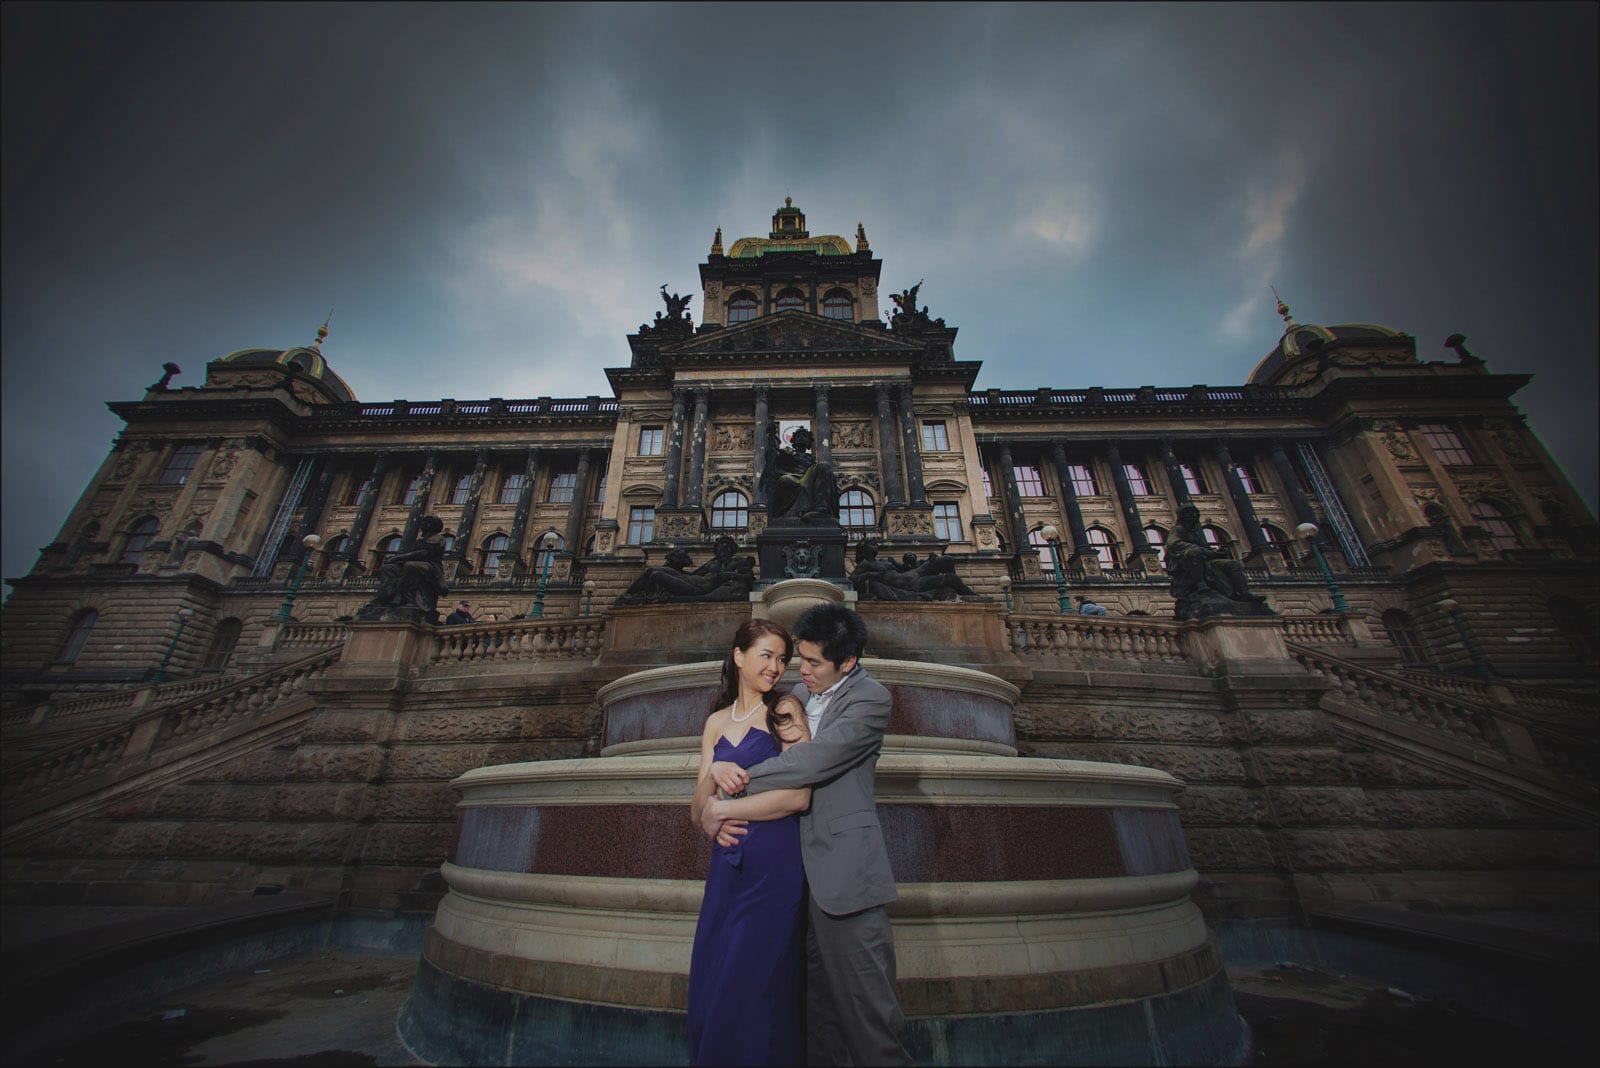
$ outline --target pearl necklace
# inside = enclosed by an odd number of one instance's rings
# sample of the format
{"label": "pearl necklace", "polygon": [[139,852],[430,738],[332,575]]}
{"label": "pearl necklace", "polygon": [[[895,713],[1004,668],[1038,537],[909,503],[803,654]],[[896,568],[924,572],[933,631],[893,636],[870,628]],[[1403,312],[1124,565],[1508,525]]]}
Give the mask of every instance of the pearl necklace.
{"label": "pearl necklace", "polygon": [[730,717],[734,723],[741,723],[749,719],[764,702],[759,697],[757,702],[748,709],[742,717],[737,710],[737,698],[734,702],[730,709]]}

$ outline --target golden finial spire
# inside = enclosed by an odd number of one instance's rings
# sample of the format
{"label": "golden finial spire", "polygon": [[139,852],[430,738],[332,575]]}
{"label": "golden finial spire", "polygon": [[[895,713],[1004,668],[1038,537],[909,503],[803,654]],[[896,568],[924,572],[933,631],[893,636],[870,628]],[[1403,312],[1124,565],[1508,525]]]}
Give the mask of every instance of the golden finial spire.
{"label": "golden finial spire", "polygon": [[785,202],[785,207],[792,207],[792,198],[786,195]]}
{"label": "golden finial spire", "polygon": [[333,309],[330,307],[330,311],[324,323],[320,326],[316,332],[316,338],[313,346],[319,354],[320,352],[320,347],[326,337],[329,333],[329,323],[331,323],[331,318]]}
{"label": "golden finial spire", "polygon": [[722,232],[720,226],[716,228],[710,252],[711,255],[724,255]]}
{"label": "golden finial spire", "polygon": [[1291,311],[1289,307],[1278,294],[1274,286],[1269,286],[1277,303],[1277,312],[1289,328],[1298,325],[1293,321]]}
{"label": "golden finial spire", "polygon": [[856,246],[856,252],[865,252],[870,250],[867,237],[862,223],[858,221],[856,237],[857,241]]}

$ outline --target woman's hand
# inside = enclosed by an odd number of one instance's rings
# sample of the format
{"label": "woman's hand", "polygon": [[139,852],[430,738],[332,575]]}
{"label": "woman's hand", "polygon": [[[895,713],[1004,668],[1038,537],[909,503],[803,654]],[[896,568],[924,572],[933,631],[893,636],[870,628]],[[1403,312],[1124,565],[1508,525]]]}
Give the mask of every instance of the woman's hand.
{"label": "woman's hand", "polygon": [[741,793],[749,783],[749,775],[741,766],[734,762],[726,761],[718,761],[711,764],[709,772],[711,778],[722,792],[730,797]]}

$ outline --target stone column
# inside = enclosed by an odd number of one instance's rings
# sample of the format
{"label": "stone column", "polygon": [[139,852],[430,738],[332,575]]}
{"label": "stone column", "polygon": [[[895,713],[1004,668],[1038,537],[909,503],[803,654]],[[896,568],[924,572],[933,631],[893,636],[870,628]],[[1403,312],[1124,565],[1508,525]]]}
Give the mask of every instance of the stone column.
{"label": "stone column", "polygon": [[924,505],[926,501],[922,467],[920,456],[920,437],[912,399],[913,388],[911,384],[902,384],[897,389],[900,412],[909,497],[911,505]]}
{"label": "stone column", "polygon": [[830,413],[830,385],[826,383],[816,385],[815,434],[816,456],[820,462],[832,464],[832,451]]}
{"label": "stone column", "polygon": [[349,536],[349,543],[342,559],[351,565],[359,561],[362,548],[384,478],[390,466],[391,456],[388,452],[380,452],[377,457],[373,467],[361,490],[358,500],[356,513]]}
{"label": "stone column", "polygon": [[1161,446],[1162,459],[1176,500],[1179,507],[1192,504],[1192,499],[1185,482],[1170,439],[1162,439]]}
{"label": "stone column", "polygon": [[1299,478],[1287,453],[1284,442],[1280,439],[1273,439],[1270,444],[1269,455],[1283,485],[1290,502],[1298,524],[1307,522],[1317,524],[1318,520],[1301,486]]}
{"label": "stone column", "polygon": [[430,450],[427,454],[415,497],[410,507],[405,525],[402,531],[401,551],[407,551],[415,547],[415,542],[420,521],[426,513],[433,480],[436,474],[438,455],[437,450]]}
{"label": "stone column", "polygon": [[570,505],[565,534],[565,550],[575,558],[582,553],[581,537],[589,493],[588,486],[590,474],[592,450],[587,448],[580,450],[575,482],[574,495]]}
{"label": "stone column", "polygon": [[767,426],[770,421],[769,406],[769,386],[759,385],[754,388],[754,412],[752,507],[764,508],[767,503],[762,481],[766,463]]}
{"label": "stone column", "polygon": [[671,420],[668,428],[664,478],[661,505],[662,509],[675,508],[678,503],[680,490],[686,391],[674,388]]}
{"label": "stone column", "polygon": [[1129,532],[1131,549],[1133,554],[1148,554],[1150,550],[1130,481],[1127,475],[1118,445],[1112,440],[1103,445],[1103,454],[1111,469],[1121,511]]}
{"label": "stone column", "polygon": [[896,435],[890,407],[890,386],[886,383],[879,383],[875,388],[877,403],[877,415],[880,452],[880,462],[883,478],[885,506],[899,506],[905,503],[900,479],[899,460],[895,446]]}
{"label": "stone column", "polygon": [[469,482],[467,498],[463,505],[462,514],[457,528],[455,542],[448,556],[455,559],[464,559],[471,533],[475,524],[480,504],[481,493],[486,473],[488,452],[484,448],[476,451],[474,469]]}
{"label": "stone column", "polygon": [[1250,500],[1225,441],[1219,440],[1215,446],[1215,456],[1224,473],[1231,497],[1245,529],[1252,554],[1263,552],[1270,548],[1261,529],[1261,524]]}
{"label": "stone column", "polygon": [[[1071,479],[1069,465],[1062,445],[1058,441],[1051,446],[1052,459],[1056,467],[1058,481],[1061,487],[1062,501],[1068,527],[1071,537],[1074,556],[1084,551],[1087,541],[1086,529],[1075,487]],[[1014,475],[1011,480],[1014,492]]]}
{"label": "stone column", "polygon": [[540,462],[540,450],[536,447],[530,447],[526,455],[524,484],[519,495],[513,519],[512,529],[509,535],[510,543],[505,556],[516,560],[521,564],[523,547],[530,515]]}
{"label": "stone column", "polygon": [[1002,469],[1005,504],[1013,541],[1012,556],[1017,556],[1024,552],[1028,545],[1027,537],[1028,533],[1026,520],[1022,510],[1020,492],[1016,479],[1010,445],[1003,443],[1000,447],[1000,461]]}
{"label": "stone column", "polygon": [[691,462],[685,506],[699,508],[703,505],[704,477],[708,415],[709,389],[697,388],[694,392],[695,404],[693,420]]}
{"label": "stone column", "polygon": [[335,473],[334,457],[330,455],[320,458],[321,469],[306,504],[302,519],[290,553],[290,559],[299,560],[307,553],[301,539],[316,532],[324,511]]}

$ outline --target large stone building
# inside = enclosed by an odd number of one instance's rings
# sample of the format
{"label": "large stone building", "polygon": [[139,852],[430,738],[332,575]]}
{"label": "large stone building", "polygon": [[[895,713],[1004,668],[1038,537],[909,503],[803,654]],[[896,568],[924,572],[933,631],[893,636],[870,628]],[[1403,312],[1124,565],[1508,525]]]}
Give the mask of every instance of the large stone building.
{"label": "large stone building", "polygon": [[[880,656],[978,666],[1020,686],[1015,742],[1021,753],[1153,765],[1185,780],[1181,815],[1209,917],[1245,921],[1376,899],[1458,910],[1587,908],[1594,898],[1597,525],[1512,401],[1528,376],[1495,373],[1453,337],[1449,359],[1419,359],[1414,338],[1381,325],[1301,325],[1280,305],[1287,329],[1236,385],[975,387],[980,363],[956,358],[956,330],[900,290],[889,316],[868,237],[811,236],[801,210],[785,204],[766,236],[714,242],[700,269],[698,325],[679,296],[627,340],[632,357],[607,371],[613,396],[359,401],[321,348],[245,349],[209,362],[202,385],[175,387],[171,372],[139,398],[110,404],[127,428],[5,608],[5,894],[10,901],[205,902],[284,885],[386,908],[431,909],[454,828],[453,776],[487,763],[596,754],[603,743],[597,689],[638,667],[714,657],[748,605],[611,607],[642,569],[680,548],[703,560],[720,534],[752,545],[768,521],[759,478],[767,422],[808,425],[836,474],[845,533],[909,553],[947,552],[978,598],[937,605],[860,602]],[[1205,539],[1235,557],[1273,612],[1216,641],[1214,621],[1176,621],[1162,559],[1182,505],[1199,507]],[[385,556],[410,548],[426,514],[445,522],[450,596],[470,599],[479,625],[375,631],[356,620]],[[1077,595],[1110,609],[1100,619],[1062,614]]]}

